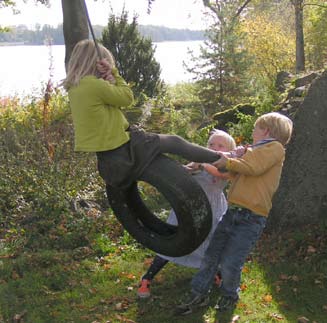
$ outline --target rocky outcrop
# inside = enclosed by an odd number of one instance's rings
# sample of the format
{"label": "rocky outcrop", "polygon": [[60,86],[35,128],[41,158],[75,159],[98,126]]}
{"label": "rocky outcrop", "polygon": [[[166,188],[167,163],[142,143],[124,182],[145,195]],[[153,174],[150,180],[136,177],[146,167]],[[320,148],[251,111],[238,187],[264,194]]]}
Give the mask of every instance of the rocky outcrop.
{"label": "rocky outcrop", "polygon": [[270,216],[270,227],[273,228],[295,227],[301,224],[323,222],[327,223],[327,187],[326,183],[327,175],[327,129],[326,125],[327,115],[327,71],[318,74],[312,82],[308,81],[314,77],[312,76],[294,83],[300,86],[296,89],[306,86],[306,92],[299,92],[306,95],[301,96],[301,102],[296,102],[297,107],[294,110],[294,98],[300,99],[300,97],[293,96],[285,100],[284,105],[291,105],[293,108],[286,108],[287,112],[292,111],[292,115],[294,123],[294,130],[291,142],[288,145],[286,151],[286,159],[284,164],[282,177],[279,188],[273,200],[273,207]]}
{"label": "rocky outcrop", "polygon": [[276,84],[275,83],[276,88],[281,94],[281,101],[279,104],[279,110],[280,112],[293,118],[296,112],[302,103],[304,99],[313,80],[322,74],[322,72],[312,72],[308,74],[297,77],[289,73],[282,71],[277,75]]}

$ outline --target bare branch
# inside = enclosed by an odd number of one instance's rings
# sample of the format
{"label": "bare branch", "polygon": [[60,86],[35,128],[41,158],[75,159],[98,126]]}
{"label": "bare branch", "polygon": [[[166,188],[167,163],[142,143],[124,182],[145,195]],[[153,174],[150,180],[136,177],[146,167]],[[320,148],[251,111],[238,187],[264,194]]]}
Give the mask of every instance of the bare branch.
{"label": "bare branch", "polygon": [[240,15],[245,8],[251,1],[252,0],[246,0],[244,4],[239,8],[234,18],[232,19],[234,20]]}

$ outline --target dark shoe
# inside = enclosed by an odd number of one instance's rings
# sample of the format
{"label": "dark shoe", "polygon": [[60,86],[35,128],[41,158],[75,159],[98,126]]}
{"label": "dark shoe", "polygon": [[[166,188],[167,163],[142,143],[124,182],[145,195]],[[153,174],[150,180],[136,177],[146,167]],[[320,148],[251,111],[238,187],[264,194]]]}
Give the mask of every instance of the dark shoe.
{"label": "dark shoe", "polygon": [[194,309],[206,306],[209,302],[209,296],[205,295],[200,295],[190,294],[183,303],[177,306],[175,310],[175,314],[178,315],[187,315],[193,312]]}
{"label": "dark shoe", "polygon": [[236,304],[238,301],[238,297],[236,298],[234,298],[230,296],[222,296],[218,301],[217,305],[215,307],[218,311],[223,312],[232,309],[236,306]]}

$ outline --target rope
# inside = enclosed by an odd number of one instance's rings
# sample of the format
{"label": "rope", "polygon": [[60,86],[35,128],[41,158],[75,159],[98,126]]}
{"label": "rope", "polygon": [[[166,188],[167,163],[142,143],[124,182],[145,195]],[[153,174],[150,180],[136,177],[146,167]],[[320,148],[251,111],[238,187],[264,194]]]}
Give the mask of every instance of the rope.
{"label": "rope", "polygon": [[100,59],[102,58],[98,44],[96,40],[94,32],[89,15],[85,0],[81,0],[82,5],[84,9],[85,14],[87,18],[89,29],[90,33],[91,31],[92,38],[94,42],[97,53]]}

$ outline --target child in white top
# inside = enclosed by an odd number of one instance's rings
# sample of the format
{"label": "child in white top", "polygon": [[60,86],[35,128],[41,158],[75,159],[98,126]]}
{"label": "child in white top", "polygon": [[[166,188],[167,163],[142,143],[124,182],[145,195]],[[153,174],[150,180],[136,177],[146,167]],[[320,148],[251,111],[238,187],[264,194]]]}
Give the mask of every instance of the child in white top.
{"label": "child in white top", "polygon": [[[206,194],[212,209],[213,219],[212,228],[206,239],[198,248],[188,255],[180,257],[170,257],[162,255],[156,255],[153,261],[145,275],[142,278],[140,286],[138,290],[138,296],[142,298],[150,297],[150,291],[149,286],[154,277],[169,261],[185,266],[193,268],[199,268],[205,251],[208,245],[212,235],[217,225],[226,211],[227,209],[227,202],[223,190],[226,185],[226,175],[218,171],[216,167],[210,164],[193,162],[185,166],[190,172],[195,173],[194,177],[201,186]],[[214,130],[210,136],[207,145],[208,148],[216,151],[230,151],[235,149],[235,140],[227,133],[220,130]],[[167,222],[171,224],[177,225],[176,215],[172,209],[167,221]]]}

